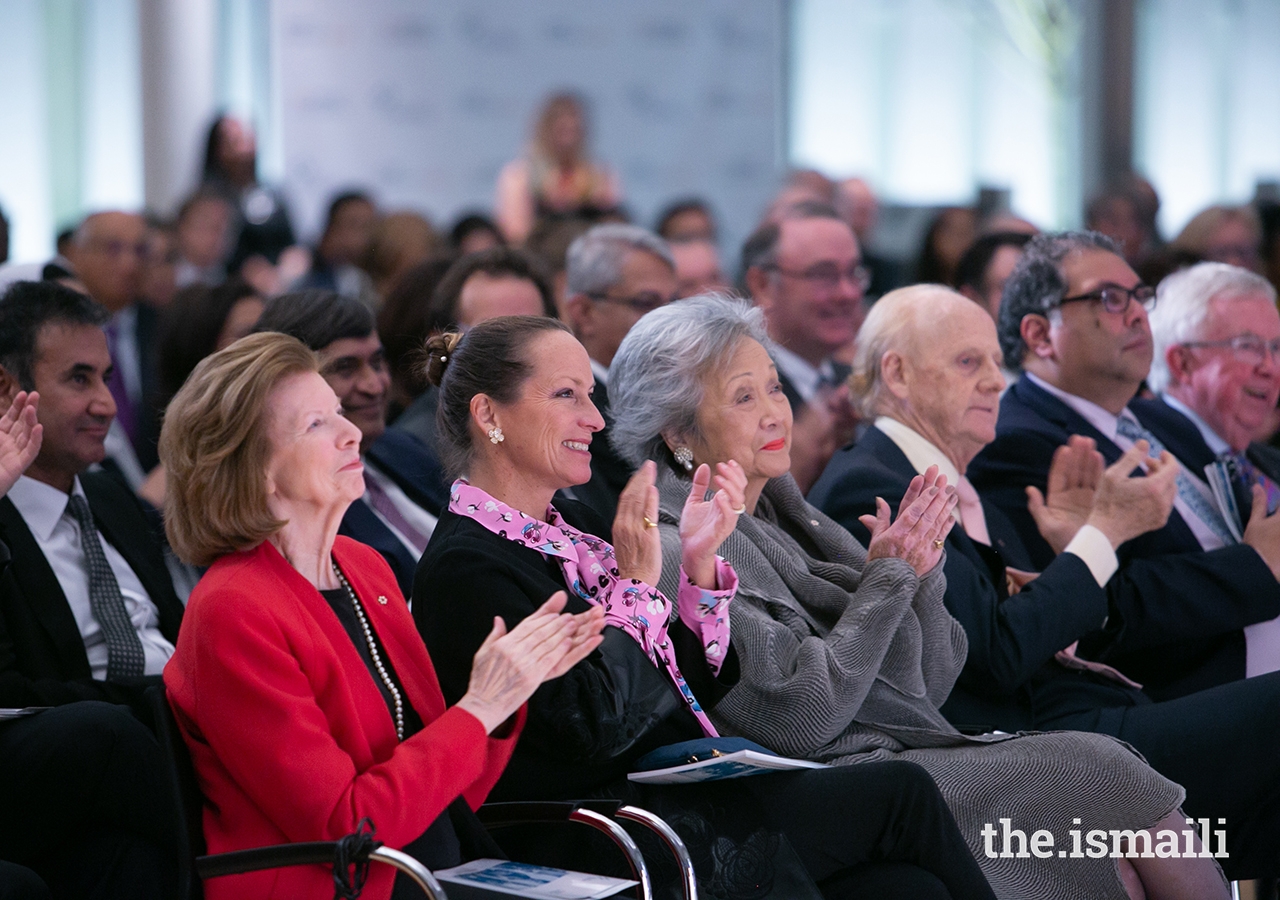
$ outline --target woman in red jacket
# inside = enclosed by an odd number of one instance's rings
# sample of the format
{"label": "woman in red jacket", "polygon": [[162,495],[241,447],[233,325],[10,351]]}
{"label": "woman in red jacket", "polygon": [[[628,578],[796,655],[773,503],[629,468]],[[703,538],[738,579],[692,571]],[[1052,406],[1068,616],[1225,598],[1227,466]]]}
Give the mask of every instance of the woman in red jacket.
{"label": "woman in red jacket", "polygon": [[[252,335],[203,361],[169,406],[159,448],[169,474],[165,529],[181,558],[210,568],[192,595],[175,653],[163,676],[205,796],[204,829],[210,852],[343,837],[368,816],[385,845],[404,850],[431,867],[453,866],[485,849],[472,814],[503,771],[523,723],[525,701],[541,682],[564,673],[599,644],[603,618],[597,608],[574,617],[563,613],[563,592],[508,634],[500,619],[475,656],[468,693],[447,711],[433,667],[393,575],[379,553],[335,534],[344,512],[364,492],[358,429],[344,418],[336,396],[320,375],[315,355],[295,339],[279,334]],[[326,896],[333,890],[329,868],[313,865],[221,878],[208,883],[208,898]],[[380,867],[371,870],[364,896],[377,900],[393,895],[393,874]]]}

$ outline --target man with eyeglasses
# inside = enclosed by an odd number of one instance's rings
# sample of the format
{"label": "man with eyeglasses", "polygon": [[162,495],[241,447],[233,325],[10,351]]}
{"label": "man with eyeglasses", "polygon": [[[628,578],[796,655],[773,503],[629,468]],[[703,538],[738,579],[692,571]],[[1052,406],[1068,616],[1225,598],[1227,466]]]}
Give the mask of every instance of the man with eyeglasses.
{"label": "man with eyeglasses", "polygon": [[118,472],[135,491],[140,485],[143,477],[158,461],[157,446],[160,420],[156,398],[159,392],[157,344],[158,311],[140,300],[149,245],[147,225],[142,216],[122,211],[107,211],[88,215],[76,229],[67,253],[75,275],[90,296],[112,315],[106,329],[113,367],[108,385],[118,411],[106,449]]}
{"label": "man with eyeglasses", "polygon": [[[1154,453],[1181,445],[1191,424],[1162,401],[1134,399],[1150,367],[1154,348],[1148,314],[1157,296],[1130,268],[1111,239],[1092,232],[1041,235],[1032,240],[1005,287],[997,328],[1006,364],[1024,373],[1002,399],[996,437],[972,462],[967,473],[979,492],[1015,522],[1036,567],[1043,570],[1055,554],[1038,532],[1028,507],[1028,487],[1045,492],[1053,454],[1075,434],[1093,439],[1109,465],[1140,440],[1147,440]],[[1124,543],[1117,551],[1120,568],[1108,586],[1109,614],[1094,635],[1080,643],[1080,654],[1113,666],[1143,684],[1147,695],[1161,701],[1279,667],[1248,659],[1245,628],[1280,616],[1280,518],[1255,511],[1238,542],[1231,541],[1210,487],[1184,471],[1178,474],[1175,507],[1164,527]]]}
{"label": "man with eyeglasses", "polygon": [[593,227],[570,244],[566,258],[567,300],[565,306],[565,320],[588,353],[595,380],[593,400],[606,422],[606,428],[592,436],[592,480],[570,490],[573,498],[590,505],[610,522],[616,510],[617,498],[633,471],[614,451],[608,440],[610,417],[608,398],[609,367],[624,337],[645,313],[671,302],[677,295],[676,265],[667,243],[647,229],[631,225],[611,223]]}
{"label": "man with eyeglasses", "polygon": [[1261,491],[1269,514],[1280,505],[1280,452],[1264,444],[1280,394],[1280,318],[1274,288],[1266,279],[1240,267],[1207,261],[1167,277],[1158,288],[1159,303],[1150,316],[1155,352],[1148,384],[1169,407],[1186,417],[1195,428],[1185,427],[1168,447],[1190,472],[1213,489],[1233,537],[1237,541],[1252,512],[1255,487]]}
{"label": "man with eyeglasses", "polygon": [[850,368],[832,357],[839,351],[852,345],[865,316],[864,296],[871,279],[853,231],[831,206],[815,202],[800,202],[782,210],[774,220],[762,226],[743,244],[742,265],[744,285],[765,316],[782,387],[792,405],[794,417],[791,473],[806,492],[823,470],[835,451],[852,439],[856,420],[845,383]]}

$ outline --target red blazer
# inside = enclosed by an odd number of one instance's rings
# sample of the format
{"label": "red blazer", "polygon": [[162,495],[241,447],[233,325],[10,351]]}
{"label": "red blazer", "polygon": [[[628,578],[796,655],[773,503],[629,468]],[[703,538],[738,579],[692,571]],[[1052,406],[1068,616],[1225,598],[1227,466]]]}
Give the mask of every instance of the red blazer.
{"label": "red blazer", "polygon": [[[383,843],[397,849],[416,839],[460,795],[474,808],[480,805],[508,762],[524,720],[523,708],[509,737],[491,740],[472,714],[445,705],[431,661],[389,567],[377,551],[339,536],[332,551],[353,587],[425,728],[401,744],[382,695],[343,627],[323,597],[268,543],[218,559],[192,592],[175,653],[163,672],[168,696],[190,752],[205,799],[204,832],[211,853],[289,842],[337,839],[353,831],[362,817],[370,817]],[[213,879],[204,887],[208,899],[332,897],[332,878],[328,868],[312,865]],[[394,872],[384,866],[373,866],[364,892],[370,900],[389,898]]]}

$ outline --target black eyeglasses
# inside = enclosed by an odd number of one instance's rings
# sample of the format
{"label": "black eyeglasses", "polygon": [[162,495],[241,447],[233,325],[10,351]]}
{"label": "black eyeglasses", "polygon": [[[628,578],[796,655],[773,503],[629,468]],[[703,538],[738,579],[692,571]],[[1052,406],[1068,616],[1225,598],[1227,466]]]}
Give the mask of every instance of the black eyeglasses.
{"label": "black eyeglasses", "polygon": [[1058,306],[1077,301],[1099,301],[1105,311],[1121,315],[1127,312],[1131,301],[1135,300],[1149,311],[1154,308],[1156,300],[1156,289],[1150,285],[1140,284],[1131,289],[1115,285],[1106,285],[1094,291],[1070,297],[1066,297],[1059,301]]}
{"label": "black eyeglasses", "polygon": [[1272,359],[1280,360],[1280,337],[1267,341],[1256,335],[1244,334],[1226,340],[1186,342],[1183,346],[1190,347],[1229,348],[1237,360],[1253,366],[1263,365],[1269,354]]}
{"label": "black eyeglasses", "polygon": [[786,276],[807,281],[822,289],[835,290],[842,279],[847,279],[861,291],[865,291],[870,286],[872,275],[870,269],[859,263],[843,269],[832,263],[822,263],[800,271],[785,269],[776,264],[769,265],[768,268]]}
{"label": "black eyeglasses", "polygon": [[665,297],[655,292],[644,292],[630,297],[615,297],[600,293],[591,293],[587,295],[592,299],[597,301],[625,305],[642,316],[673,301],[674,297]]}

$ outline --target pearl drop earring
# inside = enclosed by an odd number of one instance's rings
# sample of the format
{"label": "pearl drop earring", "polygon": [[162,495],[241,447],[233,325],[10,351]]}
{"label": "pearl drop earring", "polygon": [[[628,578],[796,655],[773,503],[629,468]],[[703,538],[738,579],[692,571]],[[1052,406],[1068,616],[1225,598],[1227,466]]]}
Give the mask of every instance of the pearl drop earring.
{"label": "pearl drop earring", "polygon": [[693,452],[687,447],[684,446],[676,448],[673,452],[673,458],[687,471],[692,471],[693,467]]}

